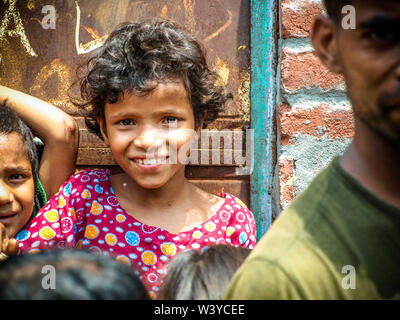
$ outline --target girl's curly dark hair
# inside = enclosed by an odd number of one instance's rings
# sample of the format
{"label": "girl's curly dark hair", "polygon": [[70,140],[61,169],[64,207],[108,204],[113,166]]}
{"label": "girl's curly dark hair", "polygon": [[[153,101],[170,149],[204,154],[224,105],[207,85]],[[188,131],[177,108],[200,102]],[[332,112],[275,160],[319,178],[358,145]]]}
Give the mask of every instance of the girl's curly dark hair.
{"label": "girl's curly dark hair", "polygon": [[226,88],[215,85],[218,75],[207,66],[204,50],[199,43],[182,28],[173,22],[157,19],[149,22],[137,23],[128,22],[121,25],[109,35],[104,44],[88,62],[84,67],[83,76],[75,83],[80,85],[80,99],[71,98],[72,102],[79,107],[89,130],[102,138],[96,118],[104,118],[104,109],[105,103],[116,103],[121,94],[125,92],[137,94],[145,94],[154,89],[158,83],[175,79],[181,79],[188,93],[195,117],[195,128],[199,127],[201,118],[205,116],[204,123],[206,124],[214,120],[225,104],[233,96],[224,89]]}

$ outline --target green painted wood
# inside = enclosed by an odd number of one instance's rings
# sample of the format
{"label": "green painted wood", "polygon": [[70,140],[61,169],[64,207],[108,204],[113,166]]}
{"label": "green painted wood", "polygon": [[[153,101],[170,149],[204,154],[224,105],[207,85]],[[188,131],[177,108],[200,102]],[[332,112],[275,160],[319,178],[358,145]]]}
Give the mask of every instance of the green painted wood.
{"label": "green painted wood", "polygon": [[273,162],[275,149],[273,141],[275,136],[273,123],[276,103],[277,83],[277,45],[276,40],[277,32],[276,28],[277,16],[277,6],[278,0],[251,0],[251,90],[250,94],[251,98],[251,127],[254,131],[254,165],[251,177],[251,208],[257,223],[257,236],[259,240],[272,224],[272,212],[273,204],[272,199],[274,163]]}

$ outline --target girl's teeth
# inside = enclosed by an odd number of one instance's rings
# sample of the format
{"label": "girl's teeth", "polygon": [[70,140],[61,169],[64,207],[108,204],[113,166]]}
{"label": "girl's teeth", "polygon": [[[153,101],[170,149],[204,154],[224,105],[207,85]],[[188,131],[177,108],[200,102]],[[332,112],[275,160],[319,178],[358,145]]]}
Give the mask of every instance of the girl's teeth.
{"label": "girl's teeth", "polygon": [[154,159],[144,159],[143,162],[145,165],[152,165],[157,163],[158,162]]}
{"label": "girl's teeth", "polygon": [[136,162],[140,164],[149,165],[150,165],[165,163],[164,159],[161,158],[157,159],[137,159]]}

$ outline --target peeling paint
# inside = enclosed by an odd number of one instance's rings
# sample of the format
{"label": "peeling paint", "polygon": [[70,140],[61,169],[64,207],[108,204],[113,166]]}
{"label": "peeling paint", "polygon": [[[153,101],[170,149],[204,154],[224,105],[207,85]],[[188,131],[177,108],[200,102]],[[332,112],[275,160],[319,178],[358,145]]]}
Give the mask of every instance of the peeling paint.
{"label": "peeling paint", "polygon": [[215,63],[215,68],[219,76],[219,78],[215,83],[216,86],[224,86],[224,87],[228,84],[229,78],[230,70],[226,63],[224,63],[224,61],[217,56],[216,65]]}
{"label": "peeling paint", "polygon": [[[9,6],[6,11],[2,19],[2,22],[0,26],[0,40],[3,40],[7,35],[11,37],[20,37],[20,40],[27,53],[32,56],[37,56],[36,52],[32,48],[28,39],[25,32],[19,12],[16,7],[16,0],[8,0]],[[7,30],[12,20],[14,23],[14,29]],[[7,0],[5,0],[6,4]]]}
{"label": "peeling paint", "polygon": [[[69,103],[69,99],[67,94],[68,90],[68,87],[71,82],[71,77],[69,69],[59,58],[55,58],[50,64],[43,66],[36,76],[32,86],[29,91],[31,95],[46,101],[57,106],[58,107],[71,114],[77,111],[77,108],[73,106]],[[55,97],[49,97],[49,93],[54,91],[46,88],[46,83],[51,77],[56,77],[57,83],[57,89],[55,92]]]}
{"label": "peeling paint", "polygon": [[164,19],[166,18],[168,13],[168,9],[167,5],[164,5],[164,6],[161,11],[160,16],[160,18]]}
{"label": "peeling paint", "polygon": [[244,71],[240,73],[240,78],[241,80],[240,85],[238,89],[238,97],[240,109],[242,115],[242,119],[247,122],[250,122],[250,115],[251,111],[250,110],[251,106],[250,101],[250,71]]}
{"label": "peeling paint", "polygon": [[35,7],[35,1],[37,0],[28,0],[27,4],[27,8],[30,10],[33,10]]}

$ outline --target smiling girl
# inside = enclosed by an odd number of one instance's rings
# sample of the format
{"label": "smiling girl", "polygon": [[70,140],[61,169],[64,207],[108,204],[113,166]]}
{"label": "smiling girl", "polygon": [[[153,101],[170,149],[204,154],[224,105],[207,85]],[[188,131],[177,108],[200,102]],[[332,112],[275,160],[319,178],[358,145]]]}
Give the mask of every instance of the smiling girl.
{"label": "smiling girl", "polygon": [[85,170],[71,177],[32,223],[17,236],[23,252],[33,252],[50,247],[77,247],[112,255],[133,267],[140,276],[151,295],[155,296],[162,281],[166,263],[179,252],[188,249],[201,249],[216,243],[253,248],[256,241],[256,229],[253,215],[239,199],[225,192],[217,196],[206,192],[196,187],[185,178],[185,164],[180,161],[175,161],[177,153],[184,153],[194,130],[200,130],[203,125],[214,119],[230,96],[222,87],[215,86],[217,75],[208,68],[203,51],[198,43],[184,31],[173,23],[165,21],[153,21],[149,23],[127,23],[112,32],[101,49],[88,63],[80,84],[83,101],[76,101],[84,113],[88,128],[103,139],[110,148],[120,170],[115,172],[107,170]]}

